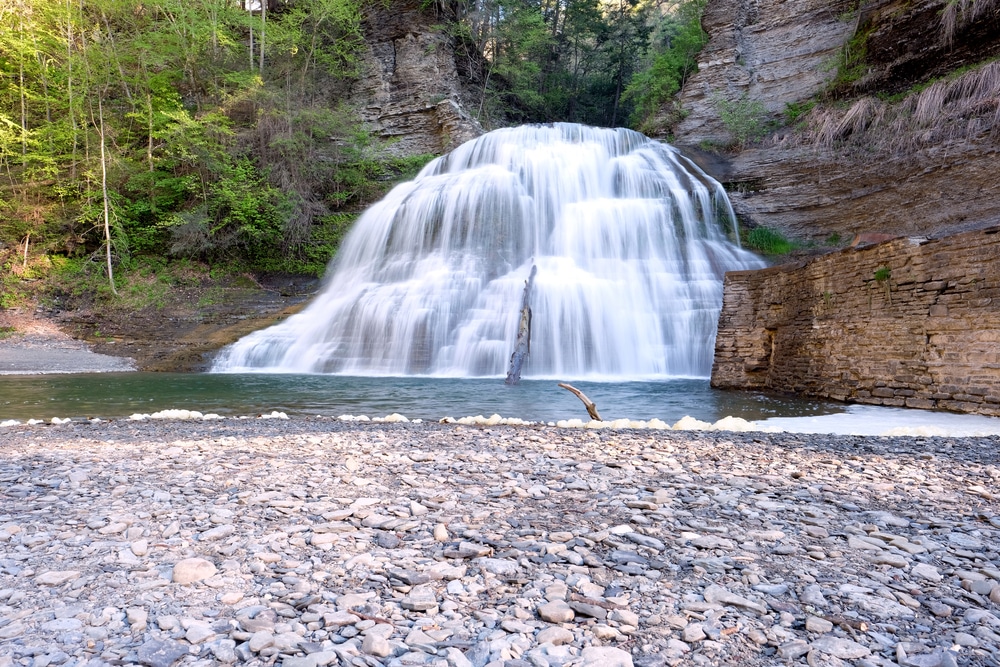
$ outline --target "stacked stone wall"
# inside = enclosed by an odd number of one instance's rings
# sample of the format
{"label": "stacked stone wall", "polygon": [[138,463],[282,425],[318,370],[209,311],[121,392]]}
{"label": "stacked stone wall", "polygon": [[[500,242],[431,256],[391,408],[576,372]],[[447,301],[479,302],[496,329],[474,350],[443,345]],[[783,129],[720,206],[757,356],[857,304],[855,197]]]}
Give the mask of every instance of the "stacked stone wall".
{"label": "stacked stone wall", "polygon": [[999,226],[932,240],[903,238],[864,248],[850,248],[805,262],[726,274],[712,377],[712,387],[786,391],[852,402],[946,410],[1000,416],[1000,230]]}

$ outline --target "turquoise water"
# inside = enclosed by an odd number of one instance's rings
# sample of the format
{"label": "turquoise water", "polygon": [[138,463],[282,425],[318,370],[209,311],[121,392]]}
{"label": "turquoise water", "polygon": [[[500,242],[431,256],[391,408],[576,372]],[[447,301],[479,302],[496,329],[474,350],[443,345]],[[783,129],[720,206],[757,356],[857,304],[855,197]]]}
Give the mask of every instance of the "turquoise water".
{"label": "turquoise water", "polygon": [[[277,410],[294,415],[339,416],[343,414],[381,416],[397,412],[413,419],[437,420],[446,416],[457,417],[496,414],[536,421],[588,418],[582,403],[552,380],[525,380],[517,386],[506,386],[501,379],[449,379],[402,377],[383,378],[281,374],[204,374],[112,373],[104,374],[0,376],[0,420],[99,417],[106,419],[170,409],[187,409],[226,416],[253,415]],[[846,407],[837,403],[744,392],[713,391],[706,380],[680,379],[650,382],[574,382],[597,406],[603,419],[660,419],[670,424],[687,415],[710,422],[730,415],[752,420],[780,417],[805,417],[843,413]]]}

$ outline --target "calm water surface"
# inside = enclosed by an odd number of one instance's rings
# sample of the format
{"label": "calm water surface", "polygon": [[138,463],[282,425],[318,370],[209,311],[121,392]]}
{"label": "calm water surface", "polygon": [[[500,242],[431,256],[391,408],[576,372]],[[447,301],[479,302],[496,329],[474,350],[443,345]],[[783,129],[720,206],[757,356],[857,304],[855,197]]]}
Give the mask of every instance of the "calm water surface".
{"label": "calm water surface", "polygon": [[[504,385],[502,379],[450,379],[399,377],[386,378],[280,374],[206,374],[112,373],[104,374],[0,376],[0,419],[37,419],[94,417],[116,418],[168,409],[185,409],[230,416],[259,414],[277,410],[292,415],[340,416],[344,414],[382,416],[396,412],[413,419],[436,420],[446,416],[456,417],[497,414],[537,421],[588,418],[582,403],[552,380],[526,380],[514,387]],[[845,406],[835,403],[744,392],[712,391],[707,380],[680,379],[644,382],[573,382],[595,402],[603,418],[660,419],[670,424],[687,415],[711,422],[729,415],[754,420],[778,417],[804,417],[843,413]]]}

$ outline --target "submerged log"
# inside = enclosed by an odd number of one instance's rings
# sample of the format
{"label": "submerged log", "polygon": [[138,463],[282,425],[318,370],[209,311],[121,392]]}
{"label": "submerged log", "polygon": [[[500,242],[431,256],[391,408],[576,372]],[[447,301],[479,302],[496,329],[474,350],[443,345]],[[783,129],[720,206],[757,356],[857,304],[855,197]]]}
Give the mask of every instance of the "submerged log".
{"label": "submerged log", "polygon": [[530,296],[537,267],[533,265],[529,277],[526,281],[522,299],[517,337],[514,351],[511,356],[505,384],[512,385],[519,382],[523,365],[530,351],[531,320],[532,316],[530,308]]}
{"label": "submerged log", "polygon": [[584,404],[591,419],[598,421],[603,421],[598,412],[596,405],[582,392],[571,385],[564,383],[559,383],[558,386],[569,391],[578,397]]}

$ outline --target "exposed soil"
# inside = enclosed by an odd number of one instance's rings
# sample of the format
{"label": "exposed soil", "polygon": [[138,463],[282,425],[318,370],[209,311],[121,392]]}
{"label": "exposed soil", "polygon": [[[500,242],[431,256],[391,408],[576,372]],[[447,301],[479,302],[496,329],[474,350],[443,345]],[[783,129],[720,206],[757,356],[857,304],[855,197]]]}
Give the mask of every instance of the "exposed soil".
{"label": "exposed soil", "polygon": [[[181,372],[205,370],[218,349],[253,331],[273,324],[301,309],[318,287],[318,279],[298,276],[281,276],[264,279],[256,286],[238,285],[208,281],[201,284],[172,289],[161,304],[147,306],[137,310],[96,305],[86,298],[64,298],[55,306],[47,307],[39,305],[0,311],[0,328],[8,334],[0,343],[0,351],[8,347],[9,356],[25,357],[21,347],[50,351],[51,362],[56,365],[67,350],[76,350],[79,355],[87,355],[86,346],[94,353],[132,359],[135,369],[146,371]],[[76,371],[88,368],[21,368],[17,372]]]}

